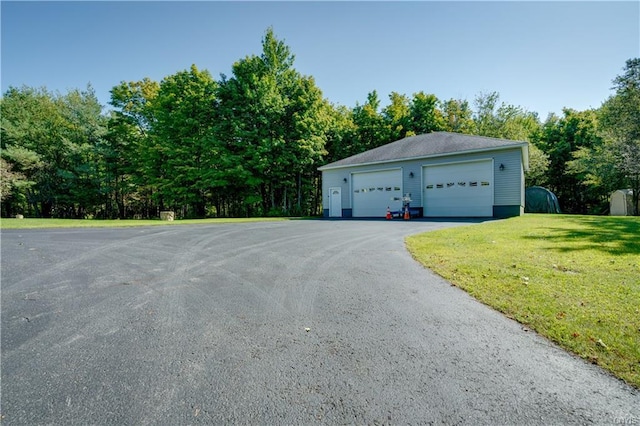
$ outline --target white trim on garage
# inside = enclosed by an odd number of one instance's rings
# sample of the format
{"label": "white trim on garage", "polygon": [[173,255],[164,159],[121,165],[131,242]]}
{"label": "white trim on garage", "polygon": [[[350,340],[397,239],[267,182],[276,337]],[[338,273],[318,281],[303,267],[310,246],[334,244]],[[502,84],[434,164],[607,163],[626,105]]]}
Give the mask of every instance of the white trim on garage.
{"label": "white trim on garage", "polygon": [[425,217],[493,217],[494,191],[494,171],[493,159],[482,159],[423,166],[422,173],[423,211]]}
{"label": "white trim on garage", "polygon": [[392,211],[401,209],[402,205],[402,168],[392,168],[390,169],[385,169],[362,172],[352,172],[351,177],[351,196],[353,209],[352,212],[353,217],[384,217],[388,206]]}

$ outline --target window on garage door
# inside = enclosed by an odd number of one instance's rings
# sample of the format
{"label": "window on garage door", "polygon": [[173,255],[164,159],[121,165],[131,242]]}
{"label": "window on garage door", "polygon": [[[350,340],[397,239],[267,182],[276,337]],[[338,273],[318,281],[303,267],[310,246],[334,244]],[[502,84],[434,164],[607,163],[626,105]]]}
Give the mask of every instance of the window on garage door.
{"label": "window on garage door", "polygon": [[385,217],[387,207],[396,210],[400,208],[402,204],[401,169],[392,169],[379,171],[355,173],[352,174],[352,183],[353,217]]}
{"label": "window on garage door", "polygon": [[481,160],[483,161],[464,162],[429,166],[425,166],[423,171],[424,211],[425,216],[434,217],[489,217],[493,215],[493,160]]}

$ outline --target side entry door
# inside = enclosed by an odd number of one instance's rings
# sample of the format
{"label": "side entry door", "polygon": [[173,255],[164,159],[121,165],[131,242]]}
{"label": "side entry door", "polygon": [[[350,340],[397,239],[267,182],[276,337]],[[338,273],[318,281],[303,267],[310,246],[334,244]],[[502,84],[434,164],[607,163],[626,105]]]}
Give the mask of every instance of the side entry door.
{"label": "side entry door", "polygon": [[342,207],[341,188],[339,187],[329,188],[330,195],[329,200],[329,217],[342,217]]}

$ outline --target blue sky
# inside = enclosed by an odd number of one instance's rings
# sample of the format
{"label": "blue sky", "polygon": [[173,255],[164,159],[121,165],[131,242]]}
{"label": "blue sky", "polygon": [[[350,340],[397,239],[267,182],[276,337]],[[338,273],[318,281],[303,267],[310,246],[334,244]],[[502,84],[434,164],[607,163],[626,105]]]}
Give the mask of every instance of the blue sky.
{"label": "blue sky", "polygon": [[260,54],[262,37],[270,25],[296,56],[295,68],[304,75],[311,75],[330,102],[351,107],[365,102],[367,93],[376,89],[384,106],[392,90],[409,96],[418,91],[435,94],[439,99],[473,99],[481,92],[499,91],[502,101],[537,112],[543,120],[549,112],[561,113],[563,106],[580,110],[599,106],[611,93],[611,80],[621,73],[627,59],[640,56],[640,2],[231,2],[1,2],[1,84],[3,94],[9,86],[45,87],[62,93],[91,83],[101,103],[107,105],[110,89],[121,81],[133,81],[148,77],[157,81],[192,65],[209,70],[216,80],[222,72],[230,76],[232,63],[248,55]]}

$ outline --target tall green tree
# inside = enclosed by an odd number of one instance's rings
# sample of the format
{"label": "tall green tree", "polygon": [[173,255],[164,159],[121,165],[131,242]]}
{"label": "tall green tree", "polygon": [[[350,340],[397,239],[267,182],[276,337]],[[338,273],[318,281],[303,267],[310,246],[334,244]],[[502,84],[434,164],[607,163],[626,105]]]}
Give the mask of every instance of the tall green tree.
{"label": "tall green tree", "polygon": [[146,77],[139,81],[122,81],[111,89],[110,94],[110,103],[116,110],[116,115],[126,117],[134,123],[142,134],[146,133],[154,123],[153,104],[157,97],[160,86],[157,82]]}
{"label": "tall green tree", "polygon": [[411,128],[411,115],[410,102],[409,98],[405,95],[400,94],[396,92],[392,92],[389,96],[390,104],[383,109],[382,112],[383,117],[389,132],[389,139],[393,141],[401,139],[407,136],[411,136],[415,134]]}
{"label": "tall green tree", "polygon": [[562,117],[551,114],[544,123],[537,137],[536,145],[546,153],[549,159],[549,166],[546,176],[547,186],[558,196],[562,209],[567,212],[584,214],[599,211],[602,201],[598,195],[590,192],[583,183],[584,176],[570,163],[574,158],[574,154],[581,149],[591,149],[600,145],[602,141],[599,135],[597,115],[595,110],[577,111],[572,109],[564,108]]}
{"label": "tall green tree", "polygon": [[500,95],[496,92],[478,94],[475,100],[476,110],[473,116],[475,124],[474,133],[477,135],[523,141],[529,142],[529,169],[525,176],[525,186],[540,185],[545,185],[549,182],[547,176],[550,163],[547,153],[541,149],[538,143],[540,139],[541,125],[536,113],[526,111],[521,107],[500,102]]}
{"label": "tall green tree", "polygon": [[324,157],[324,163],[330,163],[348,157],[357,153],[354,149],[353,141],[355,140],[357,127],[353,120],[352,110],[344,106],[343,105],[330,107],[331,118],[329,128],[326,133],[327,142],[325,146],[327,153]]}
{"label": "tall green tree", "polygon": [[[20,213],[24,213],[24,208],[26,205],[26,199],[22,190],[27,186],[32,185],[32,182],[27,181],[23,173],[14,171],[11,163],[0,157],[0,202],[2,202],[2,216],[7,217]],[[6,202],[13,199],[12,203]]]}
{"label": "tall green tree", "polygon": [[57,171],[63,179],[62,190],[57,199],[59,209],[64,207],[66,211],[65,216],[81,218],[88,216],[101,215],[105,200],[103,183],[104,179],[104,165],[102,156],[99,148],[107,131],[107,118],[102,115],[102,107],[90,85],[85,91],[72,90],[57,100],[66,124],[66,130],[62,138],[62,142],[66,147],[66,153],[67,167]]}
{"label": "tall green tree", "polygon": [[27,202],[27,214],[46,217],[77,217],[95,213],[100,207],[98,166],[99,162],[94,149],[104,135],[105,121],[101,113],[102,109],[90,85],[85,91],[74,90],[64,95],[54,95],[43,88],[37,89],[24,86],[20,88],[11,87],[2,97],[2,155],[15,171],[24,175],[31,184],[22,187],[23,197]]}
{"label": "tall green tree", "polygon": [[225,165],[221,169],[221,181],[231,182],[229,188],[240,204],[235,214],[274,214],[309,205],[303,188],[309,180],[318,179],[315,170],[325,153],[326,133],[330,120],[330,106],[323,98],[313,79],[301,75],[293,68],[294,56],[287,45],[277,39],[272,29],[268,29],[262,42],[262,55],[245,57],[233,65],[231,78],[223,77],[218,91],[219,103],[215,136],[218,141],[217,146],[225,160]]}
{"label": "tall green tree", "polygon": [[142,164],[140,154],[140,140],[145,137],[134,122],[115,111],[111,111],[107,126],[107,132],[98,148],[104,164],[104,170],[102,186],[105,197],[105,217],[125,219],[131,215],[142,215],[144,211],[145,199],[143,192],[148,184],[141,176]]}
{"label": "tall green tree", "polygon": [[540,123],[537,114],[525,110],[521,107],[504,103],[499,103],[500,97],[497,92],[493,92],[486,94],[482,93],[477,96],[475,101],[476,109],[473,118],[475,122],[475,134],[485,136],[515,140],[528,141],[540,130]]}
{"label": "tall green tree", "polygon": [[444,122],[444,130],[451,132],[469,134],[473,134],[475,124],[473,120],[473,112],[467,100],[461,100],[451,99],[442,103],[442,111]]}
{"label": "tall green tree", "polygon": [[615,94],[605,101],[602,107],[600,116],[603,134],[606,142],[606,150],[611,153],[617,167],[627,186],[633,190],[633,203],[635,210],[635,215],[639,215],[638,206],[640,195],[640,58],[626,60],[624,72],[613,80]]}
{"label": "tall green tree", "polygon": [[151,144],[150,148],[162,158],[162,162],[156,170],[152,182],[156,184],[163,203],[172,209],[180,212],[182,216],[205,217],[206,208],[213,186],[209,179],[211,171],[217,167],[216,156],[212,155],[212,128],[215,122],[217,84],[212,78],[208,71],[201,71],[193,64],[190,69],[176,73],[163,79],[153,105],[154,122],[150,132]]}
{"label": "tall green tree", "polygon": [[598,143],[584,144],[573,152],[573,160],[568,162],[568,175],[577,177],[589,193],[595,194],[601,200],[600,211],[606,210],[611,192],[617,189],[628,188],[633,189],[633,204],[637,215],[638,198],[640,194],[640,58],[627,60],[623,73],[613,80],[615,93],[607,99],[599,110],[591,113],[593,122],[597,122]]}
{"label": "tall green tree", "polygon": [[52,212],[55,193],[57,170],[55,161],[61,162],[63,155],[57,154],[59,143],[56,133],[62,125],[63,119],[55,103],[53,95],[44,88],[37,89],[24,86],[20,88],[11,87],[5,92],[1,101],[1,134],[2,155],[8,162],[13,170],[23,174],[26,178],[35,183],[29,188],[25,188],[24,197],[28,202],[26,213],[30,215],[50,217]]}
{"label": "tall green tree", "polygon": [[497,137],[501,137],[500,123],[497,114],[498,103],[500,97],[498,92],[492,92],[488,93],[479,93],[474,100],[475,110],[473,117],[475,124],[475,129],[474,134],[482,136]]}
{"label": "tall green tree", "polygon": [[352,119],[356,127],[354,138],[352,142],[352,151],[354,154],[378,147],[392,141],[391,139],[389,126],[380,110],[380,99],[376,90],[368,93],[366,102],[362,105],[357,104],[352,110]]}
{"label": "tall green tree", "polygon": [[614,151],[608,148],[607,143],[603,141],[603,143],[589,147],[580,147],[572,153],[572,159],[566,163],[566,175],[579,180],[579,189],[582,193],[583,197],[591,201],[591,205],[586,209],[586,213],[599,214],[605,213],[609,207],[609,199],[610,195],[614,190],[627,187],[624,177],[620,172],[616,165],[618,160]]}
{"label": "tall green tree", "polygon": [[312,77],[301,76],[294,87],[291,117],[293,126],[291,134],[295,156],[292,171],[295,175],[295,198],[290,196],[283,204],[286,213],[305,214],[316,214],[321,211],[321,196],[320,185],[321,173],[317,171],[327,153],[326,146],[328,137],[334,126],[334,116],[332,107],[324,97]]}
{"label": "tall green tree", "polygon": [[438,98],[432,94],[427,94],[421,91],[413,95],[410,106],[410,114],[411,118],[410,131],[416,134],[422,134],[445,130],[445,123],[442,111],[438,108],[439,104]]}
{"label": "tall green tree", "polygon": [[158,195],[157,187],[154,183],[157,172],[162,166],[163,160],[155,148],[149,133],[155,123],[154,106],[160,87],[159,83],[148,78],[139,81],[121,82],[111,89],[110,105],[114,107],[108,123],[109,130],[102,148],[106,164],[106,183],[109,188],[109,201],[107,205],[108,215],[114,216],[112,204],[117,205],[117,216],[123,218],[132,215],[147,217],[157,217],[159,207],[157,203]]}
{"label": "tall green tree", "polygon": [[34,151],[20,146],[10,145],[6,144],[2,150],[3,171],[4,187],[6,192],[2,199],[2,212],[8,216],[18,213],[25,213],[32,216],[38,216],[40,211],[38,207],[38,192],[34,187],[37,183],[36,179],[41,175],[44,165],[40,155]]}

